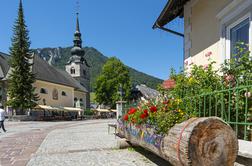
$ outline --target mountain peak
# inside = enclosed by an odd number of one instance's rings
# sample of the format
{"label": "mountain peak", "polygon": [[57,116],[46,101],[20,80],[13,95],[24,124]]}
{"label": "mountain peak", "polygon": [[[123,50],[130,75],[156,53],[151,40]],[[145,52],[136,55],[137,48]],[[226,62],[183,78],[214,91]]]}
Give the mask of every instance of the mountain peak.
{"label": "mountain peak", "polygon": [[[37,54],[43,59],[47,61],[49,64],[54,66],[60,69],[65,70],[65,65],[70,57],[71,55],[71,48],[73,47],[61,47],[53,48],[48,47],[44,48],[40,48],[34,49],[32,51]],[[108,57],[105,56],[95,48],[93,47],[84,47],[85,53],[86,51],[85,57],[90,65],[91,65],[91,84],[92,90],[94,87],[94,83],[97,77],[101,72],[103,66],[106,62],[108,58]],[[157,78],[144,73],[136,70],[130,67],[128,67],[129,69],[130,75],[132,82],[132,84],[136,85],[140,84],[144,84],[151,88],[156,89],[158,84],[161,84],[163,80]]]}

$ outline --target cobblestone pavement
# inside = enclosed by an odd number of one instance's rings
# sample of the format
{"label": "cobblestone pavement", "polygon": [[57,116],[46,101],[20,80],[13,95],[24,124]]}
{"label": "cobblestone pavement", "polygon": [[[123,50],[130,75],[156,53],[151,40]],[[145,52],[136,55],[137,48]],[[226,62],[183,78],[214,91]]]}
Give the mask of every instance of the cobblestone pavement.
{"label": "cobblestone pavement", "polygon": [[77,124],[73,122],[10,122],[6,121],[6,126],[7,132],[5,133],[4,134],[1,130],[0,137],[0,165],[3,166],[22,166],[27,164],[27,163],[30,159],[32,154],[36,152],[38,148],[46,136],[49,132],[55,129],[73,125]]}
{"label": "cobblestone pavement", "polygon": [[83,122],[77,125],[70,127],[60,129],[56,129],[50,132],[45,139],[37,151],[32,157],[27,165],[30,166],[154,166],[158,164],[157,161],[152,161],[148,158],[134,150],[124,149],[122,150],[116,149],[117,138],[112,134],[108,134],[107,128],[107,124],[115,121],[107,120],[97,120],[93,121]]}
{"label": "cobblestone pavement", "polygon": [[[58,122],[6,122],[7,133],[0,132],[0,166],[26,166],[24,165],[33,166],[120,166],[160,166],[169,165],[167,162],[149,152],[145,151],[142,149],[126,149],[120,150],[116,148],[117,138],[115,138],[113,134],[108,134],[107,127],[108,122],[113,124],[114,120],[90,120],[88,121]],[[235,166],[242,166],[242,164],[237,164],[236,162]]]}

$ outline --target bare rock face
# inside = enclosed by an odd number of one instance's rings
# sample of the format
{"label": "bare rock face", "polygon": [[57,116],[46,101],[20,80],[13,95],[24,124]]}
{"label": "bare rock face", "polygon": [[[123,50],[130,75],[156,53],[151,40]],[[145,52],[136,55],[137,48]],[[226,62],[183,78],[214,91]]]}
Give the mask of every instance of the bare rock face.
{"label": "bare rock face", "polygon": [[47,61],[50,65],[52,65],[56,64],[57,61],[62,58],[62,51],[61,53],[62,48],[58,47],[59,48],[45,48],[41,49],[41,48],[33,50],[33,51],[37,54],[43,59]]}

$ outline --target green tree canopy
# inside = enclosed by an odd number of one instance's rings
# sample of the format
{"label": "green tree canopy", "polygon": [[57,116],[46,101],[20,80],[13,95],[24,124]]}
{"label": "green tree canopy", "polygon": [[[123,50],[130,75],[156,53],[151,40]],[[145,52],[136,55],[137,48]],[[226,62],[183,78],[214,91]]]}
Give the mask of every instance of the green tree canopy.
{"label": "green tree canopy", "polygon": [[113,107],[115,106],[116,101],[120,100],[120,95],[118,92],[121,84],[121,86],[124,93],[123,98],[125,100],[129,99],[131,87],[131,83],[128,70],[122,62],[118,59],[114,57],[113,57],[108,59],[108,60],[103,67],[101,74],[101,75],[97,78],[95,86],[96,100],[99,104],[104,104]]}
{"label": "green tree canopy", "polygon": [[38,100],[38,95],[33,93],[35,89],[32,84],[35,82],[35,77],[31,70],[32,62],[32,56],[29,47],[30,47],[30,43],[28,34],[28,30],[26,28],[23,11],[22,2],[21,0],[20,3],[18,13],[18,17],[14,25],[14,34],[12,38],[12,45],[10,49],[11,58],[10,61],[11,72],[10,76],[8,80],[8,95],[9,99],[7,103],[10,106],[15,109],[19,109],[22,114],[24,109],[32,108],[37,104],[34,102]]}

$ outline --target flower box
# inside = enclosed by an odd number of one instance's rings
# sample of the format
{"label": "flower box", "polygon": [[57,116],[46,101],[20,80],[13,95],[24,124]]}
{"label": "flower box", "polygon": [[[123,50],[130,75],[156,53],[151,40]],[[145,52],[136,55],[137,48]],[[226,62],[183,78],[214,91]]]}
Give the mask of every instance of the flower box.
{"label": "flower box", "polygon": [[177,166],[202,165],[216,166],[223,165],[233,165],[236,159],[238,151],[238,141],[234,132],[231,127],[224,122],[220,118],[214,117],[210,117],[208,118],[192,118],[182,123],[178,124],[171,128],[167,134],[163,135],[156,134],[155,129],[151,128],[150,126],[146,125],[137,126],[131,123],[127,123],[123,121],[118,121],[118,131],[120,135],[122,135],[130,142],[134,145],[138,145],[152,152],[168,161],[172,164]]}

